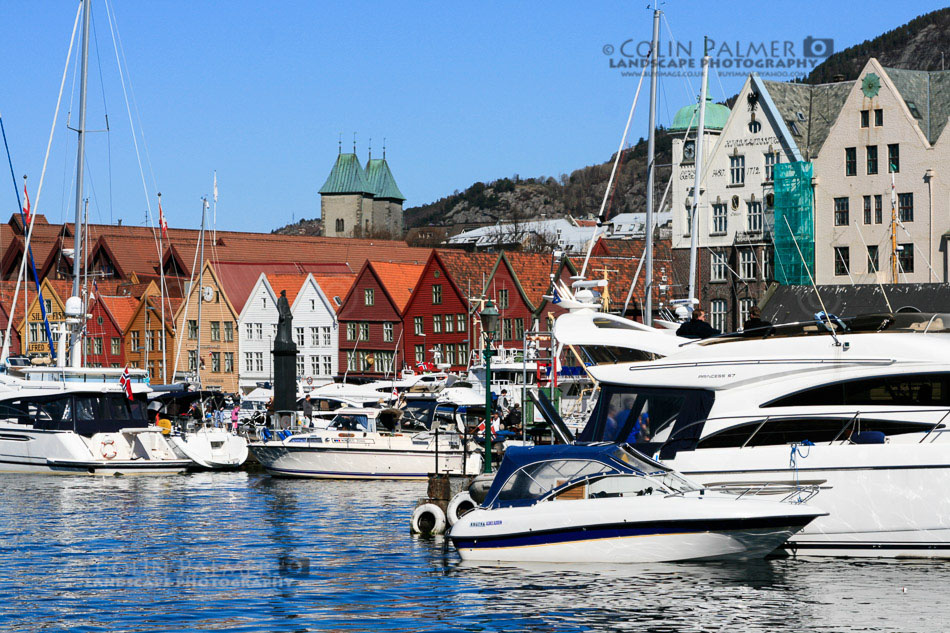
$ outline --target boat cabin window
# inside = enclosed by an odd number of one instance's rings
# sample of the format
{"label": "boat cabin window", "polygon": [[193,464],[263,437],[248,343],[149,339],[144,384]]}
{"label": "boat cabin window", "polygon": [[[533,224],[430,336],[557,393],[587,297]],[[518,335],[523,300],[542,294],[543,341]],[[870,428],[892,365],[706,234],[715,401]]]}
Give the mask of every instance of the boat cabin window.
{"label": "boat cabin window", "polygon": [[124,428],[138,428],[147,426],[144,404],[139,400],[130,401],[122,394],[100,394],[98,395],[81,395],[75,396],[76,425],[75,431],[83,435],[90,435],[100,432],[114,432]]}
{"label": "boat cabin window", "polygon": [[368,416],[357,414],[341,414],[334,417],[329,427],[330,429],[348,431],[369,432],[369,423]]}
{"label": "boat cabin window", "polygon": [[591,476],[604,473],[618,473],[617,469],[598,461],[580,460],[554,460],[530,464],[512,474],[500,490],[495,501],[500,503],[534,499],[541,497],[555,488],[582,477]]}
{"label": "boat cabin window", "polygon": [[611,442],[616,443],[663,442],[673,437],[675,441],[694,440],[699,439],[702,423],[712,406],[714,398],[713,392],[704,390],[604,385],[594,411],[587,425],[577,438],[579,442]]}
{"label": "boat cabin window", "polygon": [[862,442],[859,438],[877,434],[881,441],[887,436],[911,433],[925,433],[933,429],[935,425],[928,423],[886,420],[855,419],[850,417],[822,418],[799,417],[775,419],[756,420],[737,425],[712,434],[699,441],[698,448],[725,448],[785,445],[807,441],[814,443],[828,443],[836,440]]}
{"label": "boat cabin window", "polygon": [[456,418],[456,407],[449,405],[440,404],[436,407],[433,428],[433,430],[437,428],[444,432],[457,432],[459,428]]}
{"label": "boat cabin window", "polygon": [[647,361],[659,358],[659,355],[640,350],[604,345],[579,345],[574,347],[576,348],[587,365],[597,365]]}
{"label": "boat cabin window", "polygon": [[435,400],[413,400],[409,399],[403,411],[403,415],[400,421],[401,430],[409,432],[415,432],[428,431],[430,427],[436,405]]}
{"label": "boat cabin window", "polygon": [[950,407],[950,373],[920,373],[916,374],[888,375],[833,383],[801,391],[772,401],[761,406],[766,407],[862,405],[935,406]]}
{"label": "boat cabin window", "polygon": [[65,430],[72,431],[74,427],[72,408],[72,400],[70,396],[60,396],[58,397],[42,397],[9,401],[0,405],[0,415],[4,421],[30,425],[37,429],[50,430]]}

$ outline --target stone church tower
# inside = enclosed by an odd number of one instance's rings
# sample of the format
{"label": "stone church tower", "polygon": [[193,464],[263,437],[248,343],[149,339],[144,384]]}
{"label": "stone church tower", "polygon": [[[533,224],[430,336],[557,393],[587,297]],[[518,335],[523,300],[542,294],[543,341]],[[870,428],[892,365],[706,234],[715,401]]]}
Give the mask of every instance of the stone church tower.
{"label": "stone church tower", "polygon": [[395,181],[386,159],[384,150],[383,159],[369,159],[364,170],[355,153],[340,153],[326,181],[319,191],[321,195],[321,216],[323,220],[323,235],[331,237],[356,237],[378,235],[385,233],[395,239],[401,239],[403,232],[403,204],[405,200]]}

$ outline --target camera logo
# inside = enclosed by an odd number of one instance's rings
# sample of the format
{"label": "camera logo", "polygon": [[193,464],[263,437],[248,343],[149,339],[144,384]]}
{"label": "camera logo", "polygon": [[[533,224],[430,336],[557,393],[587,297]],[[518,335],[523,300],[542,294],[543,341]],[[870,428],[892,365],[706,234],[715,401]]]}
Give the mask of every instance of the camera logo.
{"label": "camera logo", "polygon": [[834,51],[834,42],[832,38],[814,38],[808,35],[803,42],[803,56],[815,58],[825,58],[831,55]]}

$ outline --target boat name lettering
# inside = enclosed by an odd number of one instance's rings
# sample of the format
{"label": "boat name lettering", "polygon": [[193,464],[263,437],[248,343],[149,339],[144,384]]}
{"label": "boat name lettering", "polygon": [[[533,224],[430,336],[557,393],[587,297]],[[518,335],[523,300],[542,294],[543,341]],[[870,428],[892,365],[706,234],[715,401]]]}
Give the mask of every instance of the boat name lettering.
{"label": "boat name lettering", "polygon": [[484,527],[500,525],[502,524],[502,520],[496,520],[492,521],[477,521],[470,524],[473,527]]}
{"label": "boat name lettering", "polygon": [[735,373],[721,373],[717,374],[698,374],[697,378],[715,379],[720,378],[731,378],[735,376]]}

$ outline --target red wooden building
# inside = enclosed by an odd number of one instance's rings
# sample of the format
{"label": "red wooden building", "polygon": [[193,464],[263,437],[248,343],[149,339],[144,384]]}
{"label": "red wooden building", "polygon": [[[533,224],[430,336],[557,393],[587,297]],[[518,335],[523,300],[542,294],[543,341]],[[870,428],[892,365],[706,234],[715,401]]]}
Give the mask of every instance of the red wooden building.
{"label": "red wooden building", "polygon": [[122,367],[126,364],[124,339],[127,327],[141,300],[128,296],[100,296],[95,297],[89,309],[92,316],[86,323],[85,348],[85,365],[91,367]]}
{"label": "red wooden building", "polygon": [[405,357],[406,342],[403,327],[403,314],[424,267],[416,264],[367,261],[359,272],[338,313],[339,331],[340,374],[346,373],[352,376],[381,377],[401,369],[405,365],[413,366],[415,359]]}

